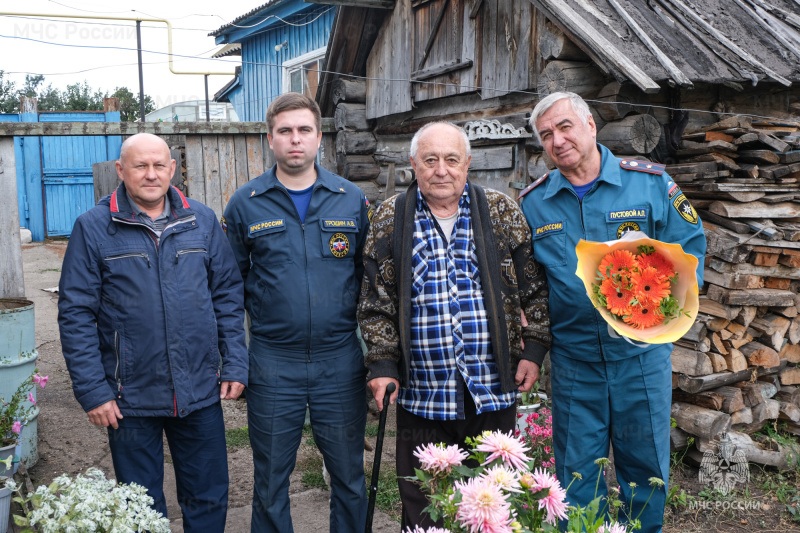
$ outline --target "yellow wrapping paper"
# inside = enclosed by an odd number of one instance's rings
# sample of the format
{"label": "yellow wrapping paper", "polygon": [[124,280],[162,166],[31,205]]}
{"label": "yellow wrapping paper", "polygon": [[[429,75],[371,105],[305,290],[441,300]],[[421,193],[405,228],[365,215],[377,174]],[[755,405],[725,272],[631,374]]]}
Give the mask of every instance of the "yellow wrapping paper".
{"label": "yellow wrapping paper", "polygon": [[[600,243],[581,239],[576,247],[578,262],[576,274],[583,282],[587,295],[605,320],[618,334],[640,342],[655,344],[671,343],[682,337],[692,326],[696,318],[699,306],[699,294],[696,273],[698,260],[695,256],[685,253],[679,244],[666,243],[648,238],[643,232],[628,232],[621,239]],[[615,319],[607,308],[599,306],[592,298],[592,285],[596,280],[597,270],[602,260],[608,253],[618,250],[625,250],[635,255],[637,251],[637,246],[648,245],[653,247],[671,261],[678,275],[678,283],[671,287],[671,295],[676,298],[684,312],[690,316],[682,314],[666,323],[641,330],[627,324],[620,319]]]}

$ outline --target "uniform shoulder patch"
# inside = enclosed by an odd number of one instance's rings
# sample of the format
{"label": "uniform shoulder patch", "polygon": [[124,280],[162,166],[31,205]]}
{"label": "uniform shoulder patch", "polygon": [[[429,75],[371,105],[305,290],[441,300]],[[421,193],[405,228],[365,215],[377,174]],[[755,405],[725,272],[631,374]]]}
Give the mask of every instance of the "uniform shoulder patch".
{"label": "uniform shoulder patch", "polygon": [[363,199],[364,201],[365,207],[367,211],[368,222],[369,221],[370,223],[374,214],[374,209],[365,195]]}
{"label": "uniform shoulder patch", "polygon": [[665,170],[665,165],[648,161],[644,161],[629,159],[621,159],[620,164],[621,168],[643,172],[658,175],[662,175]]}
{"label": "uniform shoulder patch", "polygon": [[549,174],[548,172],[542,176],[529,185],[518,194],[518,200],[523,198],[527,194],[538,186],[545,181]]}

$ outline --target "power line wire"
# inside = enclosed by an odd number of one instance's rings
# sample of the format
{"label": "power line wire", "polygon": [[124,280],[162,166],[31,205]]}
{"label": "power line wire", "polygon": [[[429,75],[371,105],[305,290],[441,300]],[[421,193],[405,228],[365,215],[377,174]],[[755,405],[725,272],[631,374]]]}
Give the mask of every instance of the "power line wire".
{"label": "power line wire", "polygon": [[[56,23],[93,25],[135,28],[134,20],[130,24],[97,22],[80,20],[50,19],[52,18],[12,15],[0,15],[3,17],[13,19],[40,20]],[[173,26],[172,30],[181,30],[206,32],[215,31],[203,28],[199,28],[177,27]],[[148,25],[142,24],[142,28],[163,30],[167,30],[165,26],[155,25]]]}

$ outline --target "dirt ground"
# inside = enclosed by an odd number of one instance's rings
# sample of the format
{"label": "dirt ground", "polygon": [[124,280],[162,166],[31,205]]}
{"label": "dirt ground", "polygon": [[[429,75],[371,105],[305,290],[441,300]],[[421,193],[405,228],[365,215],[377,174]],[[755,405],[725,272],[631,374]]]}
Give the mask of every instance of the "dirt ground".
{"label": "dirt ground", "polygon": [[[66,248],[64,241],[22,246],[25,269],[26,297],[35,302],[37,347],[39,351],[38,366],[42,374],[51,376],[47,388],[38,392],[40,411],[38,422],[39,461],[29,472],[35,485],[46,484],[62,473],[73,475],[84,471],[90,466],[97,466],[113,477],[113,471],[105,430],[92,425],[74,398],[58,340],[56,294],[41,290],[57,286],[60,274],[60,262]],[[664,531],[668,533],[691,532],[800,531],[800,522],[792,522],[783,499],[800,512],[800,477],[796,474],[782,477],[786,482],[776,488],[776,473],[751,465],[751,481],[730,498],[760,504],[758,509],[751,503],[746,510],[713,509],[715,496],[699,483],[697,469],[687,464],[673,472],[674,481],[687,495],[686,500],[667,507]],[[249,446],[229,449],[228,460],[231,483],[229,500],[231,509],[250,505],[252,496],[252,455]],[[223,402],[226,429],[246,427],[246,399],[233,402]],[[381,471],[392,470],[395,459],[394,437],[386,436]],[[298,453],[298,465],[306,464],[319,456],[318,450],[305,439]],[[290,493],[298,493],[307,489],[301,481],[302,471],[299,466],[292,476]],[[168,455],[165,467],[166,484],[175,483]],[[169,502],[170,516],[181,516],[173,497]],[[394,408],[390,408],[387,427],[390,432],[394,427]],[[690,508],[691,502],[712,502],[704,508]],[[366,452],[365,462],[371,465],[373,458],[372,452]],[[377,424],[377,415],[371,414],[367,424]]]}

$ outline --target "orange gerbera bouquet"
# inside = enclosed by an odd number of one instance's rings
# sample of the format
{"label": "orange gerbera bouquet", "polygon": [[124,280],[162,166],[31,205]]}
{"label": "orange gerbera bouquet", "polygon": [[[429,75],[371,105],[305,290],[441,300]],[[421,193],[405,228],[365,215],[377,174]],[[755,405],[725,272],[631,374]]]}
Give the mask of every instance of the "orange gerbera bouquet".
{"label": "orange gerbera bouquet", "polygon": [[698,289],[695,272],[698,262],[697,258],[682,251],[681,245],[665,243],[647,238],[642,232],[630,232],[620,240],[603,243],[598,243],[581,240],[577,245],[578,269],[576,273],[583,281],[589,297],[602,316],[617,333],[636,340],[651,343],[667,343],[679,339],[693,324],[699,306]]}

